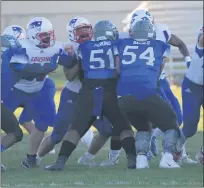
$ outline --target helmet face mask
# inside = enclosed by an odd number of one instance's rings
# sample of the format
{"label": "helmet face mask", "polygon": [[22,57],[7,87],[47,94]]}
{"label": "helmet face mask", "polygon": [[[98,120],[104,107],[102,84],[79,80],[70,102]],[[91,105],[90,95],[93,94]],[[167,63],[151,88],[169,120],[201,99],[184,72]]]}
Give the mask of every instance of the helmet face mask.
{"label": "helmet face mask", "polygon": [[77,43],[81,43],[87,41],[87,40],[91,40],[93,36],[93,30],[91,25],[86,25],[78,27],[73,30],[74,38]]}
{"label": "helmet face mask", "polygon": [[93,34],[93,30],[92,26],[87,19],[86,19],[82,17],[75,17],[69,21],[67,25],[66,32],[67,30],[69,40],[73,42],[80,43],[84,42],[88,40],[92,40]]}
{"label": "helmet face mask", "polygon": [[50,32],[41,32],[36,34],[35,38],[40,41],[39,46],[42,48],[46,48],[52,46],[51,41],[55,41],[55,37],[54,32],[52,29]]}

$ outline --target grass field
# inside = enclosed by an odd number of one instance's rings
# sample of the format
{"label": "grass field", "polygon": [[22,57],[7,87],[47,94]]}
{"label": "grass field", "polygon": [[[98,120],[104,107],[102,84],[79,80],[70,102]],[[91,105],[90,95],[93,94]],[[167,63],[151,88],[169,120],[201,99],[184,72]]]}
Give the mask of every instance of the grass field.
{"label": "grass field", "polygon": [[[80,144],[71,157],[64,171],[62,172],[47,172],[43,170],[43,167],[50,164],[55,161],[57,155],[49,155],[44,158],[41,164],[41,167],[37,169],[25,170],[20,167],[20,163],[24,156],[27,150],[27,146],[28,136],[25,136],[22,142],[17,144],[3,154],[2,157],[3,164],[7,167],[7,172],[2,174],[2,188],[57,188],[86,187],[100,188],[105,187],[117,188],[120,187],[156,187],[154,188],[163,187],[203,187],[203,168],[199,165],[185,165],[180,169],[159,169],[158,165],[159,165],[160,156],[153,159],[150,163],[150,169],[140,170],[126,170],[126,161],[124,153],[123,151],[120,158],[120,164],[114,167],[106,168],[95,167],[91,168],[77,165],[77,160],[87,149],[85,146]],[[203,115],[202,113],[199,127],[199,131],[193,138],[189,140],[188,147],[188,152],[193,159],[203,142],[203,121]],[[109,147],[109,143],[97,154],[96,161],[100,162],[106,159]],[[173,87],[173,91],[178,97],[181,102],[180,93],[180,88],[176,87]],[[55,98],[57,106],[59,101],[60,92],[57,92]],[[16,110],[16,115],[20,114],[20,110]],[[58,152],[59,145],[57,149]]]}

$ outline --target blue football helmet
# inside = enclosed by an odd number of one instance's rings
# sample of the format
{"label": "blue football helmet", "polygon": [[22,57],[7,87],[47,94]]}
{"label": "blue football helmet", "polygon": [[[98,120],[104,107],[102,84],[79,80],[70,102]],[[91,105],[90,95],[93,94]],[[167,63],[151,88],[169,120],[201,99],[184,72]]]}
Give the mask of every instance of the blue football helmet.
{"label": "blue football helmet", "polygon": [[94,38],[96,41],[103,40],[117,40],[119,37],[119,33],[115,25],[113,24],[108,20],[104,20],[97,22],[94,27]]}

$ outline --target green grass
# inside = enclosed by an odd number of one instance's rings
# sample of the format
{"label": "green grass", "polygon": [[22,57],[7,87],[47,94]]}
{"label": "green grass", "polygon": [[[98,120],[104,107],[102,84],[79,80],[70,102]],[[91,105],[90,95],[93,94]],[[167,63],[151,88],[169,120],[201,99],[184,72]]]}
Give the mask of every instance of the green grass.
{"label": "green grass", "polygon": [[[20,167],[20,163],[26,153],[28,145],[28,136],[25,136],[22,142],[15,145],[10,149],[2,154],[2,158],[3,164],[7,167],[7,171],[2,174],[2,188],[58,188],[87,187],[100,188],[104,187],[108,188],[131,187],[152,187],[156,188],[161,187],[203,187],[203,168],[199,165],[185,165],[180,169],[161,169],[158,167],[160,158],[161,156],[153,159],[150,163],[150,169],[140,170],[126,170],[126,161],[124,153],[123,151],[120,158],[120,164],[114,167],[108,168],[101,168],[97,167],[91,168],[77,165],[77,160],[87,149],[84,145],[80,145],[72,155],[63,172],[47,172],[43,170],[43,167],[50,164],[55,161],[57,155],[49,155],[44,158],[41,164],[41,167],[37,169],[25,170]],[[203,132],[198,132],[189,142],[187,146],[189,154],[194,158],[197,151],[199,151],[203,141]],[[64,87],[65,79],[60,69],[57,72],[50,75],[55,80],[58,90],[55,97],[56,107],[58,107],[60,94],[60,90]],[[96,158],[96,162],[101,162],[106,159],[108,153],[109,145],[108,143],[98,154]],[[178,87],[172,86],[173,91],[181,103],[181,89]],[[203,111],[201,111],[201,117],[198,130],[203,131]],[[16,111],[17,116],[21,113],[21,108]]]}
{"label": "green grass", "polygon": [[[114,188],[123,187],[186,187],[202,187],[203,183],[203,169],[201,165],[185,165],[180,169],[162,169],[158,168],[160,157],[154,158],[150,163],[150,169],[138,170],[126,170],[126,161],[124,152],[121,153],[119,165],[109,168],[91,167],[93,168],[82,166],[77,164],[77,160],[87,149],[84,145],[80,144],[70,158],[63,172],[48,172],[43,170],[43,167],[50,164],[55,161],[57,155],[47,155],[42,161],[40,168],[27,170],[23,169],[19,165],[27,150],[27,144],[28,138],[26,135],[23,141],[17,144],[2,155],[2,161],[7,167],[7,171],[2,174],[2,188],[58,188],[79,187],[91,187],[95,188],[110,187]],[[202,141],[202,133],[198,132],[193,138],[189,140],[188,147],[188,151],[193,158],[198,150],[199,151]],[[95,161],[100,162],[106,159],[108,151],[108,143],[98,154]]]}

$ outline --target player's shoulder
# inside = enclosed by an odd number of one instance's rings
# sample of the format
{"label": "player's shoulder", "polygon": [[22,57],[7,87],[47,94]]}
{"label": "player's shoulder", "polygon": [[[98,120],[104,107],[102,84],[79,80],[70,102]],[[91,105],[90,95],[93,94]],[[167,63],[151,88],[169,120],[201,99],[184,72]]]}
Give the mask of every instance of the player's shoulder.
{"label": "player's shoulder", "polygon": [[118,45],[122,45],[120,44],[126,45],[124,44],[134,43],[135,40],[131,38],[129,36],[124,38],[120,38],[117,40],[115,40],[115,44]]}
{"label": "player's shoulder", "polygon": [[157,47],[155,46],[159,47],[156,49],[161,49],[161,48],[165,50],[168,49],[170,49],[170,45],[167,43],[160,40],[156,40],[152,39],[151,42],[153,45],[153,46]]}
{"label": "player's shoulder", "polygon": [[162,45],[164,46],[162,47],[169,48],[170,48],[170,44],[166,42],[158,40],[157,41]]}
{"label": "player's shoulder", "polygon": [[156,23],[154,24],[156,31],[166,31],[164,30],[169,31],[169,29],[167,25],[162,23]]}
{"label": "player's shoulder", "polygon": [[154,24],[156,32],[156,36],[157,40],[161,40],[162,41],[167,42],[169,41],[171,37],[171,33],[167,25],[165,24],[160,23],[156,23]]}
{"label": "player's shoulder", "polygon": [[119,39],[129,38],[129,33],[127,32],[119,32]]}
{"label": "player's shoulder", "polygon": [[169,44],[163,41],[156,39],[152,39],[151,41],[158,44],[166,46],[169,46]]}
{"label": "player's shoulder", "polygon": [[28,39],[23,39],[19,40],[19,42],[22,48],[32,48],[33,47],[33,43]]}

